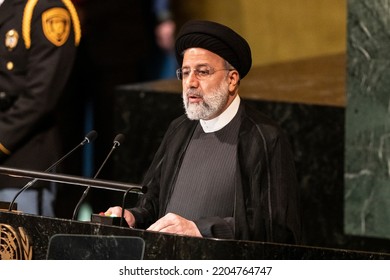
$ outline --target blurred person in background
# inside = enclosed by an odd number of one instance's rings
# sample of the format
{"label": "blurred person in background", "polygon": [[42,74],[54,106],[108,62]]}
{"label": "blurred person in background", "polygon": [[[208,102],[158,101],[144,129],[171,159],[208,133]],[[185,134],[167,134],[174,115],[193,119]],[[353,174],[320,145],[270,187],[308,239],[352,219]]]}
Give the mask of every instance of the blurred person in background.
{"label": "blurred person in background", "polygon": [[[72,70],[77,48],[81,37],[80,24],[76,10],[70,0],[0,0],[0,127],[0,165],[31,170],[44,171],[62,156],[61,139],[59,135],[57,118],[57,106]],[[18,210],[28,213],[50,216],[55,216],[53,205],[56,197],[56,187],[47,182],[37,181],[33,186],[19,196],[17,200]],[[0,201],[11,202],[14,195],[30,180],[0,175]]]}

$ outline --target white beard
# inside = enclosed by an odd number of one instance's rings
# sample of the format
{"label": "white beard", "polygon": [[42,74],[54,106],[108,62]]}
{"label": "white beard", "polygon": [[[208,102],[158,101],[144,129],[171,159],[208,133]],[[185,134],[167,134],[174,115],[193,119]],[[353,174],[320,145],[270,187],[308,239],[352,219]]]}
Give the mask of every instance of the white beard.
{"label": "white beard", "polygon": [[[208,119],[212,116],[217,116],[227,104],[229,95],[228,90],[229,86],[227,82],[223,81],[212,93],[206,95],[193,89],[189,89],[183,93],[183,102],[187,117],[192,120]],[[189,103],[188,96],[191,95],[195,95],[203,99],[198,103]]]}

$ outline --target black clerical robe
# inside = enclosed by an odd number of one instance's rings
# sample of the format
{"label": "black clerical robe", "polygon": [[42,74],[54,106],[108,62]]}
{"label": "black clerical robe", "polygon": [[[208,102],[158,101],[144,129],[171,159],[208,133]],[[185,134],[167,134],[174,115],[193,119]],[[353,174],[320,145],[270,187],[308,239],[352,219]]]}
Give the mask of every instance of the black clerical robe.
{"label": "black clerical robe", "polygon": [[[194,221],[204,237],[222,238],[296,244],[301,242],[301,224],[299,206],[299,196],[292,152],[287,137],[277,124],[256,110],[246,105],[242,101],[240,105],[242,112],[241,124],[239,129],[237,169],[235,188],[235,207],[233,217],[208,217]],[[198,121],[191,121],[184,114],[171,123],[144,179],[144,185],[148,187],[148,192],[143,195],[135,208],[130,209],[136,219],[136,227],[145,228],[164,215],[168,203],[175,183],[182,159]]]}

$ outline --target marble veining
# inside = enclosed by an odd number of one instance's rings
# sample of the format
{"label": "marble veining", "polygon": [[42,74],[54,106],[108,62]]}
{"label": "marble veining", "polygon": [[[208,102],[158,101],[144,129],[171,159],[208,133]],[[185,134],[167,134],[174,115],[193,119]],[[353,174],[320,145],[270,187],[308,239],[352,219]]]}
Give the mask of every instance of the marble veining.
{"label": "marble veining", "polygon": [[344,229],[347,234],[381,238],[390,238],[390,225],[389,221],[390,207],[390,113],[389,109],[390,99],[389,91],[390,87],[390,8],[390,1],[386,0],[379,1],[363,0],[348,0],[348,35],[347,54],[348,58],[347,71],[347,94],[345,156]]}

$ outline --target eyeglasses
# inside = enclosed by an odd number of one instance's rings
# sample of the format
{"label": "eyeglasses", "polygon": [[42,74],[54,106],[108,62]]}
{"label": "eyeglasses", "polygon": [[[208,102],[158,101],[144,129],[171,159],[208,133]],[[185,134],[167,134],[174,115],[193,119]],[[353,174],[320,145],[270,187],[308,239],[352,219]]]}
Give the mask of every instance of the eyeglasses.
{"label": "eyeglasses", "polygon": [[189,67],[180,68],[176,70],[176,75],[179,80],[184,80],[188,78],[192,71],[194,72],[196,78],[200,80],[206,79],[208,78],[216,72],[219,71],[231,71],[235,69],[220,69],[216,70],[213,68],[209,66],[200,66],[192,70]]}

